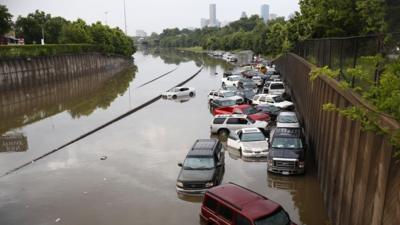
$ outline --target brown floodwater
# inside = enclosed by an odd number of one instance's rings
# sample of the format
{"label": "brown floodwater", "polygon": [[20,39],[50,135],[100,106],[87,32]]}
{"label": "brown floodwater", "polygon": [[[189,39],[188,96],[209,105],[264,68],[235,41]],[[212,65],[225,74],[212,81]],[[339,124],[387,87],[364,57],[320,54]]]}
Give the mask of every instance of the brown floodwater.
{"label": "brown floodwater", "polygon": [[[183,160],[188,150],[196,139],[210,137],[209,126],[212,118],[207,105],[207,95],[210,90],[219,88],[223,71],[230,66],[219,60],[171,51],[136,52],[135,57],[136,67],[112,77],[100,74],[92,75],[73,81],[0,94],[0,131],[3,145],[0,154],[0,175],[47,152],[143,103],[184,80],[199,70],[202,60],[205,66],[200,74],[186,85],[196,88],[197,95],[193,98],[171,101],[162,99],[88,137],[9,175],[0,178],[0,225],[36,225],[59,224],[71,225],[148,224],[199,224],[201,197],[185,196],[178,195],[174,189],[179,169],[177,162]],[[227,148],[225,172],[223,182],[235,182],[256,191],[281,204],[289,213],[293,221],[299,224],[316,225],[328,224],[321,193],[314,168],[310,162],[305,176],[279,176],[268,174],[266,162],[242,160],[237,152]],[[141,88],[137,88],[142,84],[174,69],[171,73]],[[106,160],[100,160],[102,156],[107,156]]]}

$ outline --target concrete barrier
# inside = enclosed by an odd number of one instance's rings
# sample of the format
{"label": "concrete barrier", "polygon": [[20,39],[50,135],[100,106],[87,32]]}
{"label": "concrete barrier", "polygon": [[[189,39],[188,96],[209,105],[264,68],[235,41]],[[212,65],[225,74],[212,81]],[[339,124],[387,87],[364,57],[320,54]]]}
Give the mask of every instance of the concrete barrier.
{"label": "concrete barrier", "polygon": [[[342,89],[337,81],[322,75],[310,83],[309,74],[312,65],[295,54],[286,54],[276,60],[275,64],[292,90],[292,96],[305,128],[306,135],[317,164],[319,180],[329,218],[334,225],[398,225],[400,220],[400,164],[393,156],[394,148],[387,137],[372,132],[364,131],[359,122],[350,120],[335,112],[322,111],[323,104],[330,102],[341,108],[351,106],[361,106],[369,110],[375,111],[371,106],[349,90]],[[379,117],[380,124],[392,130],[400,130],[400,123],[381,113]]]}
{"label": "concrete barrier", "polygon": [[0,59],[0,91],[11,90],[19,88],[31,87],[60,81],[61,80],[67,80],[72,77],[76,77],[88,74],[92,74],[98,72],[110,71],[117,72],[121,71],[133,63],[132,59],[115,56],[109,56],[101,54],[91,53],[90,54],[64,55],[43,57],[25,58]]}

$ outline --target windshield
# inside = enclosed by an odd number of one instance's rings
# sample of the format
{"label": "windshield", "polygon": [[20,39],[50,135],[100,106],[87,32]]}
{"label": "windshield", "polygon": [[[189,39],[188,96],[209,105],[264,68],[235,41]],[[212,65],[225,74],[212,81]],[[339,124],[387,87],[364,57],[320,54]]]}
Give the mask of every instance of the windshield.
{"label": "windshield", "polygon": [[285,100],[280,96],[277,96],[273,97],[274,102],[282,102]]}
{"label": "windshield", "polygon": [[278,118],[278,122],[281,123],[298,123],[297,117],[293,115],[282,115],[284,116],[279,116]]}
{"label": "windshield", "polygon": [[229,100],[225,101],[221,101],[219,102],[221,106],[231,106],[236,104],[236,101],[234,100]]}
{"label": "windshield", "polygon": [[300,138],[288,138],[281,137],[277,138],[273,138],[272,147],[274,148],[291,149],[298,149],[303,148],[302,142]]}
{"label": "windshield", "polygon": [[223,96],[226,97],[230,97],[235,96],[235,93],[233,92],[227,92],[223,93]]}
{"label": "windshield", "polygon": [[232,81],[236,81],[240,80],[240,77],[230,77],[231,82]]}
{"label": "windshield", "polygon": [[286,225],[290,224],[290,220],[286,213],[282,210],[281,210],[276,213],[270,216],[264,217],[266,218],[259,219],[255,221],[255,225]]}
{"label": "windshield", "polygon": [[261,141],[265,141],[265,137],[261,132],[258,132],[254,133],[244,133],[243,132],[241,141],[244,142]]}
{"label": "windshield", "polygon": [[184,162],[183,166],[185,170],[186,169],[198,170],[201,169],[210,169],[214,168],[214,162],[213,158],[209,157],[188,157]]}
{"label": "windshield", "polygon": [[269,88],[274,89],[284,89],[284,88],[283,84],[271,84],[271,87]]}
{"label": "windshield", "polygon": [[259,110],[257,110],[257,109],[253,107],[250,107],[243,110],[243,112],[244,114],[249,115],[254,114],[259,112]]}

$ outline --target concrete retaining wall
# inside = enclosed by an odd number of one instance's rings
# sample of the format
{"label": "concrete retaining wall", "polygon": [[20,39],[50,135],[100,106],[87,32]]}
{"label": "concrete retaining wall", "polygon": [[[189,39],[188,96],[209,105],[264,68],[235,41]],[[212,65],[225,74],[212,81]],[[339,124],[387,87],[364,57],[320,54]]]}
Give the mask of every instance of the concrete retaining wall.
{"label": "concrete retaining wall", "polygon": [[25,87],[30,87],[61,81],[69,80],[69,79],[99,72],[109,71],[116,72],[120,72],[129,65],[132,64],[132,60],[127,58],[112,56],[108,56],[100,54],[92,54],[65,55],[44,57],[6,59],[0,59],[0,91],[9,90]]}
{"label": "concrete retaining wall", "polygon": [[[335,80],[322,76],[311,83],[309,77],[311,66],[308,62],[294,54],[287,54],[277,59],[275,63],[292,90],[292,95],[304,126],[311,149],[314,153],[318,169],[318,177],[329,217],[333,225],[398,225],[400,221],[400,169],[399,163],[393,156],[394,149],[387,137],[371,132],[363,131],[359,122],[348,119],[335,112],[327,112],[322,110],[323,104],[330,102],[341,108],[355,105],[365,107],[370,110],[375,110],[349,90],[343,90]],[[379,119],[381,124],[391,130],[400,130],[400,124],[386,115],[380,115]]]}

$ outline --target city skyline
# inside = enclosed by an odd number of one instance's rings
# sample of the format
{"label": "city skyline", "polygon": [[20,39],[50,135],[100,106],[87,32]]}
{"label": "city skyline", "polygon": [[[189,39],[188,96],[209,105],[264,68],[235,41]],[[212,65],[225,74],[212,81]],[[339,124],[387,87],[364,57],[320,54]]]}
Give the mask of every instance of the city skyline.
{"label": "city skyline", "polygon": [[[136,30],[143,30],[149,35],[153,32],[161,33],[163,29],[179,27],[180,29],[190,27],[199,27],[199,19],[206,17],[209,13],[209,4],[217,4],[217,19],[220,21],[233,21],[240,18],[241,12],[245,11],[248,16],[256,14],[259,15],[261,5],[267,2],[277,15],[287,17],[292,13],[299,10],[298,0],[251,0],[244,2],[234,2],[227,0],[202,1],[196,0],[189,1],[185,0],[169,0],[160,2],[156,0],[138,1],[126,0],[127,31],[129,35],[135,36]],[[33,12],[38,9],[54,16],[60,16],[70,20],[83,19],[89,24],[99,21],[106,23],[112,27],[119,27],[124,31],[123,0],[110,1],[104,0],[89,0],[85,1],[71,0],[60,0],[56,1],[50,0],[3,0],[2,3],[8,7],[10,12],[14,15],[13,20],[15,21],[19,15],[25,16]]]}

